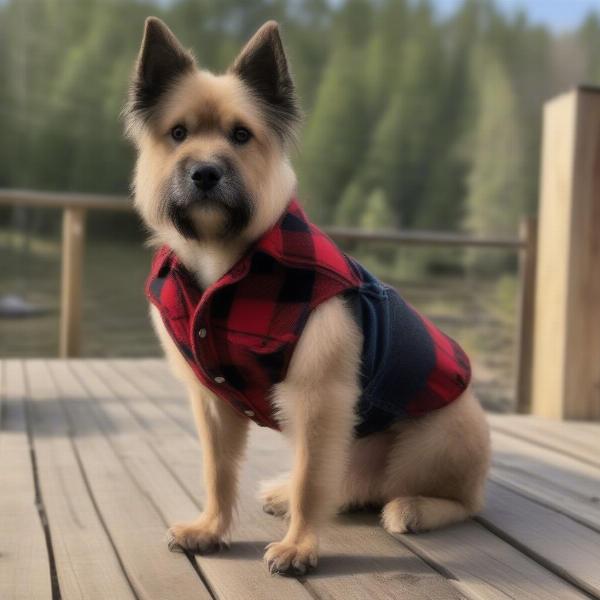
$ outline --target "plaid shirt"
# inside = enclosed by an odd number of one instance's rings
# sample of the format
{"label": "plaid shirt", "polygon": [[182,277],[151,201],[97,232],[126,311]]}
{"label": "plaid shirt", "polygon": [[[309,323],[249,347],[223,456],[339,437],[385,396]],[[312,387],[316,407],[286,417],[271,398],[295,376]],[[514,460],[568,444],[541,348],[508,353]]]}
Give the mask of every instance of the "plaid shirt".
{"label": "plaid shirt", "polygon": [[357,435],[363,435],[383,429],[397,418],[422,415],[447,404],[459,396],[468,384],[470,377],[469,361],[458,345],[410,307],[390,288],[380,283],[352,259],[343,254],[328,237],[310,222],[296,201],[292,200],[286,212],[274,227],[264,234],[228,272],[205,290],[201,289],[171,249],[164,246],[156,253],[146,285],[146,295],[159,310],[167,330],[200,381],[231,406],[260,425],[279,429],[269,398],[270,387],[284,379],[294,350],[312,309],[337,294],[345,297],[364,333],[361,378],[363,392],[357,408],[359,416]]}

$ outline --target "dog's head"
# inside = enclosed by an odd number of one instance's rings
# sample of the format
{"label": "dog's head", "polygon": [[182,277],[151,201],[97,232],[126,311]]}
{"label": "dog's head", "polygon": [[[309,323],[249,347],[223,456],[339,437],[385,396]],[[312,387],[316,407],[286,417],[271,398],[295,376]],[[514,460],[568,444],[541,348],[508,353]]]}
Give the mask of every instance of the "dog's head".
{"label": "dog's head", "polygon": [[126,131],[139,152],[134,177],[135,205],[160,243],[191,243],[208,240],[226,241],[243,235],[250,240],[258,236],[281,214],[295,186],[295,178],[287,156],[287,151],[300,118],[297,98],[276,22],[269,21],[261,27],[244,48],[225,74],[217,75],[199,69],[192,54],[183,47],[163,22],[153,17],[147,19],[141,49],[132,79],[128,104],[125,110]]}

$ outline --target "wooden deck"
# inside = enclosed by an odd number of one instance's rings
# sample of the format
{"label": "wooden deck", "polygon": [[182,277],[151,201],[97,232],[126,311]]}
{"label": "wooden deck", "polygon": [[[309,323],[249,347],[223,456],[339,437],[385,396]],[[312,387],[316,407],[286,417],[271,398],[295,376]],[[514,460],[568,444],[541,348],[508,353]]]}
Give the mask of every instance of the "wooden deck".
{"label": "wooden deck", "polygon": [[278,474],[290,459],[282,438],[270,431],[254,429],[242,478],[239,516],[234,529],[231,549],[219,555],[193,558],[167,551],[165,532],[168,523],[195,517],[202,501],[200,482],[200,455],[192,420],[182,388],[169,376],[165,364],[158,360],[28,361],[8,360],[0,362],[1,418],[0,447],[0,599],[118,599],[133,598],[171,600],[197,598],[248,599],[355,599],[406,598],[551,599],[600,598],[600,424],[559,424],[526,417],[491,417],[495,455],[485,511],[469,522],[427,534],[392,537],[377,526],[377,514],[361,513],[341,516],[323,532],[319,570],[300,580],[270,576],[261,561],[264,545],[283,536],[284,522],[264,514],[254,496],[259,479]]}

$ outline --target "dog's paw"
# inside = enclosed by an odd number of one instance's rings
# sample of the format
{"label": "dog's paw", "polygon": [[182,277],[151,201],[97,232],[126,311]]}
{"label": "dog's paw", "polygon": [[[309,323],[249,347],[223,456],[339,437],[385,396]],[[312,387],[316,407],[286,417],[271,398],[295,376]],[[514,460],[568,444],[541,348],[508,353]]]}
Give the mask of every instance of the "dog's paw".
{"label": "dog's paw", "polygon": [[269,514],[280,517],[287,517],[289,508],[289,485],[288,480],[279,479],[265,482],[261,485],[261,489],[259,493],[259,498],[262,502],[263,511]]}
{"label": "dog's paw", "polygon": [[292,543],[284,541],[271,543],[266,548],[264,559],[271,574],[275,574],[287,576],[300,576],[304,575],[311,569],[317,566],[318,555],[316,539],[312,536],[307,536],[304,540],[298,543]]}
{"label": "dog's paw", "polygon": [[192,522],[175,524],[169,528],[167,534],[168,548],[173,552],[182,552],[186,551],[199,554],[209,554],[217,552],[223,549],[228,548],[228,544],[223,537],[209,520],[201,518]]}
{"label": "dog's paw", "polygon": [[385,505],[381,514],[381,521],[383,526],[388,532],[397,534],[410,533],[416,533],[425,530],[421,522],[418,498],[410,497],[400,497],[392,500]]}

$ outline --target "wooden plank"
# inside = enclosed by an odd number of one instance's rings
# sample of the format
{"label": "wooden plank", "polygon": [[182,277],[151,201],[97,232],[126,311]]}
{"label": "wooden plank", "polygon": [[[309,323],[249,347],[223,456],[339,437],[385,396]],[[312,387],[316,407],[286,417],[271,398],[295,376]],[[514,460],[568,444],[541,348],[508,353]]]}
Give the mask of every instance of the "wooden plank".
{"label": "wooden plank", "polygon": [[530,442],[524,441],[497,431],[492,431],[493,462],[504,468],[526,473],[536,480],[545,480],[563,491],[567,491],[591,503],[597,504],[600,498],[600,489],[599,472],[597,468],[552,450],[538,447]]}
{"label": "wooden plank", "polygon": [[[73,364],[73,370],[85,384],[110,428],[119,434],[111,435],[116,449],[130,467],[131,475],[160,510],[167,523],[190,520],[196,517],[200,510],[198,500],[202,497],[191,495],[185,478],[200,481],[201,469],[199,446],[186,436],[183,445],[181,430],[167,423],[167,417],[158,411],[148,411],[144,409],[147,399],[127,386],[125,380],[117,373],[108,368],[104,361],[86,361]],[[292,579],[272,579],[260,561],[260,553],[258,560],[252,560],[263,544],[264,533],[260,525],[245,531],[241,548],[218,556],[195,557],[197,564],[214,593],[223,598],[250,597],[262,597],[266,589],[271,598],[305,599],[311,597],[300,583]],[[166,447],[170,448],[167,457],[160,450]],[[117,400],[126,394],[127,400],[123,404]],[[159,541],[166,546],[164,534]],[[129,404],[135,407],[135,411],[130,411]]]}
{"label": "wooden plank", "polygon": [[62,243],[61,304],[60,321],[59,354],[62,358],[79,356],[81,351],[81,327],[83,262],[85,231],[86,211],[82,208],[65,208],[63,212]]}
{"label": "wooden plank", "polygon": [[21,363],[14,360],[0,361],[1,382],[0,395],[2,403],[0,442],[0,598],[15,600],[52,599],[52,587],[49,562],[44,532],[36,506],[36,494],[32,461],[29,448],[24,398],[26,394],[25,381]]}
{"label": "wooden plank", "polygon": [[[439,571],[454,579],[454,584],[461,592],[470,597],[490,599],[511,597],[520,599],[559,598],[581,598],[586,597],[568,584],[477,523],[470,521],[451,528],[414,536],[398,536],[399,541],[430,563]],[[156,405],[172,415],[179,426],[189,432],[185,419],[184,403],[171,400],[178,393],[163,361],[144,361],[123,363],[119,360],[118,365],[140,384],[144,382],[147,395],[153,394]],[[252,438],[252,449],[258,466],[254,478],[281,469],[283,457],[288,454],[282,437],[267,430],[254,428]],[[366,532],[370,531],[378,539],[383,532],[373,519],[353,544],[352,549],[365,547]],[[156,377],[164,377],[164,386],[157,385]],[[333,535],[329,527],[325,539]],[[136,364],[141,372],[141,376],[137,377]],[[347,522],[355,524],[354,515]],[[148,377],[151,370],[154,379]],[[170,402],[167,393],[171,389]],[[370,538],[369,545],[375,542]]]}
{"label": "wooden plank", "polygon": [[[165,524],[152,501],[138,486],[112,447],[106,435],[107,431],[97,417],[94,403],[89,396],[73,386],[73,377],[64,361],[49,362],[49,367],[54,376],[67,417],[74,444],[96,506],[133,589],[139,598],[168,600],[210,597],[201,581],[185,556],[169,553],[165,541]],[[116,431],[108,431],[109,435],[117,435]]]}
{"label": "wooden plank", "polygon": [[598,383],[600,379],[600,336],[589,334],[600,330],[600,279],[597,275],[597,265],[600,258],[600,247],[597,242],[597,233],[600,227],[600,180],[597,176],[600,163],[600,151],[597,141],[600,134],[600,94],[598,90],[578,89],[546,103],[544,115],[537,274],[532,409],[534,414],[559,419],[568,418],[593,420],[600,418]]}
{"label": "wooden plank", "polygon": [[56,386],[47,365],[41,360],[31,360],[25,363],[31,403],[31,425],[37,461],[39,483],[43,498],[51,534],[56,572],[58,576],[62,599],[107,597],[116,600],[135,598],[117,557],[94,506],[69,435],[67,418],[58,396]]}
{"label": "wooden plank", "polygon": [[595,425],[596,431],[590,431],[572,422],[559,422],[541,418],[504,416],[490,416],[490,422],[493,428],[508,435],[533,442],[539,446],[552,449],[600,468],[600,425]]}
{"label": "wooden plank", "polygon": [[559,577],[551,573],[535,561],[524,555],[511,545],[473,521],[467,522],[440,530],[414,535],[401,535],[395,536],[398,540],[428,560],[443,566],[451,576],[455,577],[463,590],[468,590],[473,596],[483,600],[504,600],[511,598],[522,600],[535,600],[546,599],[561,600],[590,598]]}
{"label": "wooden plank", "polygon": [[519,547],[552,570],[596,597],[600,598],[600,534],[580,524],[565,516],[521,496],[493,482],[489,482],[486,506],[479,519],[501,536]]}
{"label": "wooden plank", "polygon": [[[502,434],[494,432],[492,437],[494,448],[494,466],[492,470],[494,480],[522,494],[573,518],[579,522],[593,528],[600,526],[600,484],[597,471],[554,452],[540,449],[533,445],[508,438]],[[161,402],[162,407],[183,427],[193,433],[194,426],[189,417],[189,409],[173,399],[179,397],[180,384],[172,378],[163,361],[152,359],[143,359],[137,363],[149,382],[155,387],[155,394],[159,390],[166,395]],[[521,419],[528,419],[531,417],[517,417]],[[508,417],[497,417],[503,419]]]}
{"label": "wooden plank", "polygon": [[491,480],[526,497],[569,517],[578,522],[600,532],[600,510],[597,504],[591,502],[554,485],[551,482],[536,478],[530,474],[500,467],[493,466],[490,473]]}
{"label": "wooden plank", "polygon": [[[307,578],[305,592],[324,598],[402,597],[408,595],[415,598],[456,598],[460,596],[451,584],[404,547],[399,547],[379,527],[373,527],[378,518],[372,514],[365,523],[357,524],[333,525],[327,528],[322,537],[320,566],[316,576]],[[274,436],[279,442],[278,447],[263,449],[258,443],[261,433],[254,430],[250,438],[249,459],[245,462],[240,479],[239,517],[233,532],[234,543],[228,557],[234,552],[233,563],[208,557],[199,562],[214,589],[222,584],[222,578],[228,578],[230,586],[234,580],[232,573],[237,573],[240,568],[252,568],[251,573],[241,573],[240,588],[230,590],[224,597],[238,597],[244,585],[248,589],[256,581],[256,592],[260,598],[266,589],[273,589],[273,581],[262,561],[263,548],[268,542],[282,538],[286,527],[282,521],[264,514],[254,493],[259,480],[276,475],[288,466],[289,454],[280,437]],[[155,394],[156,405],[146,397],[152,393],[156,394],[155,382],[145,377],[143,371],[137,369],[137,361],[111,361],[109,366],[104,362],[94,361],[94,368],[115,390],[141,422],[145,422],[153,445],[173,468],[191,496],[197,498],[202,496],[200,473],[200,452],[194,434],[186,429],[188,435],[182,435],[180,424],[168,419],[157,407],[166,397]],[[222,571],[209,574],[208,568],[213,560]],[[195,458],[193,464],[180,460],[182,455]],[[281,461],[266,461],[266,455],[281,457]],[[178,402],[179,406],[190,410],[183,402]],[[248,590],[247,597],[255,597]]]}

